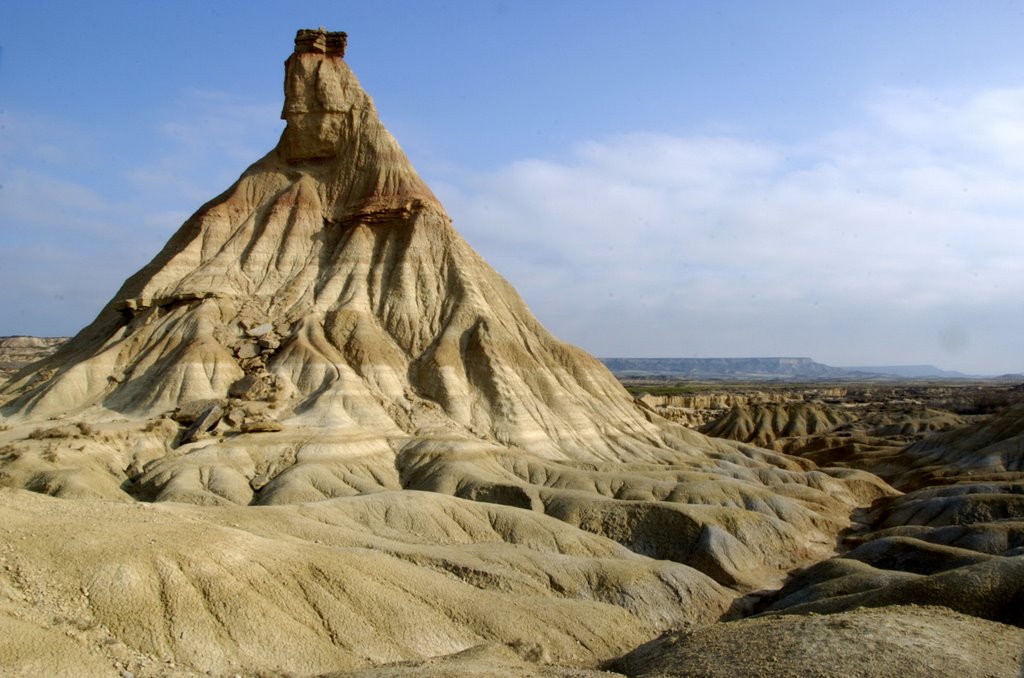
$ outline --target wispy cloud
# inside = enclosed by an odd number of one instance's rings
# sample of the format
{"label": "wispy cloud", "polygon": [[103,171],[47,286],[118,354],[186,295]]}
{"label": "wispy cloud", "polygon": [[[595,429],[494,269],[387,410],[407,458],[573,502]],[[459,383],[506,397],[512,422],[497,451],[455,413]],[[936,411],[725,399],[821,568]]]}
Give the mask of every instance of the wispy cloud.
{"label": "wispy cloud", "polygon": [[165,203],[168,196],[198,206],[232,183],[246,167],[260,158],[274,146],[283,124],[279,119],[280,109],[278,105],[247,100],[222,92],[189,89],[183,92],[176,108],[159,126],[155,133],[154,145],[160,152],[126,172],[127,185]]}
{"label": "wispy cloud", "polygon": [[969,93],[887,91],[868,104],[856,125],[786,146],[760,139],[637,133],[579,144],[561,159],[523,160],[483,175],[453,176],[437,188],[464,234],[521,290],[530,304],[557,333],[600,354],[695,355],[806,353],[835,362],[936,362],[978,370],[1022,369],[1024,360],[993,333],[1024,336],[1024,268],[1017,253],[1024,250],[1024,160],[1024,90],[1003,89]]}
{"label": "wispy cloud", "polygon": [[[560,156],[523,159],[481,174],[445,170],[443,181],[430,181],[467,239],[515,285],[546,324],[562,337],[601,355],[735,355],[804,354],[833,363],[928,362],[974,371],[1022,370],[1018,338],[1024,335],[1024,270],[1018,253],[1024,250],[1024,89],[994,89],[969,93],[890,89],[867,102],[857,123],[793,143],[725,133],[692,136],[639,132],[581,142]],[[96,163],[104,141],[63,120],[4,113],[0,160],[0,332],[69,333],[86,324],[124,278],[146,262],[189,213],[225,188],[250,164],[273,146],[279,133],[278,106],[215,92],[185,91],[128,166]],[[83,157],[95,165],[83,174]]]}
{"label": "wispy cloud", "polygon": [[[0,135],[0,333],[69,334],[86,325],[125,278],[147,262],[180,224],[203,203],[228,187],[246,167],[274,146],[281,125],[276,106],[242,99],[229,94],[188,90],[181,93],[176,106],[153,128],[145,146],[124,149],[115,129],[99,134],[65,119],[6,111],[0,118],[4,134]],[[108,161],[110,157],[131,158],[135,164],[126,165]]]}

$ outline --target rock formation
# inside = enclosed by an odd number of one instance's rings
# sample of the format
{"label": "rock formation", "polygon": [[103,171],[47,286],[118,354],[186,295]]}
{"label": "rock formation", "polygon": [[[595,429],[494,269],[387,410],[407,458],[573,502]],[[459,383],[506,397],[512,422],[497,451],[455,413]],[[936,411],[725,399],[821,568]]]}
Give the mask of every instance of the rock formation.
{"label": "rock formation", "polygon": [[[639,407],[599,361],[549,335],[509,285],[470,248],[378,117],[373,104],[343,60],[345,35],[301,30],[286,65],[284,131],[277,146],[186,222],[148,265],[128,279],[93,322],[54,354],[0,385],[5,430],[0,431],[0,489],[4,526],[19,542],[48,531],[56,536],[7,550],[0,621],[26,638],[58,638],[67,656],[133,670],[164,658],[187,671],[315,673],[459,652],[483,643],[502,644],[526,660],[594,667],[667,629],[711,623],[739,598],[831,553],[853,510],[896,492],[870,473],[817,467],[811,462],[740,443],[706,438]],[[19,667],[59,660],[28,642],[0,647]],[[25,489],[71,501],[27,495]]]}
{"label": "rock formation", "polygon": [[290,417],[296,427],[328,427],[352,436],[379,439],[438,433],[528,447],[533,453],[562,458],[593,455],[611,459],[623,448],[657,444],[658,430],[637,414],[609,373],[593,358],[552,338],[537,322],[513,289],[456,234],[445,212],[381,122],[370,99],[330,41],[344,41],[331,33],[301,34],[286,67],[284,118],[288,123],[277,148],[247,170],[234,186],[190,217],[154,260],[129,279],[93,322],[40,368],[16,377],[2,392],[14,398],[3,411],[10,417],[43,417],[97,406],[128,415],[154,416],[195,401],[238,397],[266,402],[277,418]]}

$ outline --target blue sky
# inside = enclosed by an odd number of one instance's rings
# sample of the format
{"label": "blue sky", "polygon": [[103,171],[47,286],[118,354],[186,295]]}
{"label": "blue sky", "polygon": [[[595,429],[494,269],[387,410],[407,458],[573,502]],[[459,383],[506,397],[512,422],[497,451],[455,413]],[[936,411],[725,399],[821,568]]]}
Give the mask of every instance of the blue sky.
{"label": "blue sky", "polygon": [[833,365],[930,363],[976,373],[1024,372],[1024,40],[1024,6],[1018,2],[341,2],[288,3],[8,2],[0,13],[0,334],[71,334],[88,322],[127,276],[147,262],[191,212],[229,186],[245,167],[271,149],[279,136],[283,68],[296,28],[320,26],[349,32],[348,61],[376,102],[382,117],[474,247],[518,288],[539,318],[558,336],[601,356],[739,356],[806,355]]}

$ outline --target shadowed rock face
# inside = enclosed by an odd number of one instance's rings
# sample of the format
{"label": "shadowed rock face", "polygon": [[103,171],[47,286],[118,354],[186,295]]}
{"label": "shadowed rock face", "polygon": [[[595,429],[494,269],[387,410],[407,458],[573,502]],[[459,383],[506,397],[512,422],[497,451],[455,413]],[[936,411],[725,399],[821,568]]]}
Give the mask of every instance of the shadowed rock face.
{"label": "shadowed rock face", "polygon": [[719,676],[863,676],[873,678],[898,678],[904,676],[1014,676],[1020,670],[1024,630],[959,614],[943,608],[911,606],[857,610],[826,616],[756,618],[712,626],[687,635],[671,634],[635,650],[614,665],[629,676],[681,676],[708,678]]}
{"label": "shadowed rock face", "polygon": [[[62,539],[83,534],[82,558],[45,538],[19,556],[19,576],[2,581],[25,592],[28,580],[66,592],[99,585],[109,595],[78,600],[74,619],[35,615],[32,623],[49,634],[88,624],[107,630],[77,640],[90,661],[111,657],[113,643],[124,643],[123,664],[165,655],[193,669],[319,672],[458,652],[482,643],[506,645],[526,659],[596,665],[669,628],[710,623],[741,593],[779,582],[786,572],[830,554],[853,509],[895,492],[873,475],[846,469],[818,469],[814,463],[736,442],[709,439],[640,408],[598,360],[550,336],[511,287],[469,247],[377,116],[376,109],[344,61],[338,34],[302,31],[286,67],[285,130],[277,147],[249,168],[231,188],[195,212],[148,265],[128,279],[95,320],[54,355],[3,385],[5,427],[0,436],[1,509],[14,521],[23,502]],[[274,645],[277,620],[284,617],[299,650]],[[155,531],[136,550],[124,551],[122,534],[147,535],[147,519]],[[24,489],[68,499],[47,523],[49,497],[26,497]],[[25,616],[32,597],[26,592],[4,617]],[[199,625],[210,630],[202,639],[176,635]],[[381,608],[397,625],[380,625]],[[73,562],[55,574],[48,563]],[[359,642],[344,640],[357,627]]]}
{"label": "shadowed rock face", "polygon": [[1024,405],[1017,403],[983,421],[931,436],[885,456],[885,466],[908,493],[880,500],[862,516],[862,529],[846,537],[851,550],[841,557],[814,565],[791,578],[767,609],[788,614],[835,613],[860,607],[884,607],[911,603],[937,605],[993,621],[1024,627],[1024,485],[1022,433],[1024,429]]}

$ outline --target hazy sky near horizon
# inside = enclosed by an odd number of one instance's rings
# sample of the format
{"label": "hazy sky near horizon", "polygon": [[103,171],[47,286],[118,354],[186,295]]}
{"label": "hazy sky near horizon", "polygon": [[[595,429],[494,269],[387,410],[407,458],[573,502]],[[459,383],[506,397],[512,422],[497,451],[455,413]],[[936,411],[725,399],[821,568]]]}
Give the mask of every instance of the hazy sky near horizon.
{"label": "hazy sky near horizon", "polygon": [[1019,1],[699,2],[508,1],[388,2],[7,2],[0,10],[0,334],[71,335],[88,323],[127,277],[147,262],[186,218],[274,146],[280,134],[283,67],[297,28],[320,26],[349,32],[348,62],[376,103],[382,118],[451,214],[456,228],[521,293],[542,322],[558,336],[599,356],[809,356],[832,365],[932,364],[973,373],[1024,372],[1024,6]]}

